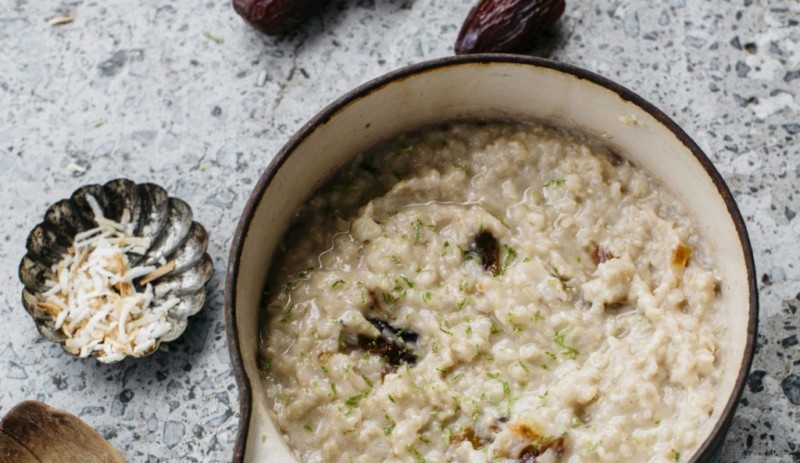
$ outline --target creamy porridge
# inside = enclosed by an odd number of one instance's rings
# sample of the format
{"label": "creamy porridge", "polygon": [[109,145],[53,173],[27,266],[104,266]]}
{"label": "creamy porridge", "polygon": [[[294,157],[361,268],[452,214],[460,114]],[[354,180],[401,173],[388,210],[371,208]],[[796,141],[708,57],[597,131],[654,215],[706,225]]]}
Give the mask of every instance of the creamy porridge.
{"label": "creamy porridge", "polygon": [[701,240],[681,206],[646,174],[588,139],[541,125],[458,123],[400,137],[357,160],[310,200],[300,215],[271,271],[271,285],[267,290],[261,357],[269,398],[277,423],[302,462],[446,462],[685,462],[708,427],[719,379],[721,321],[718,312],[718,278]]}

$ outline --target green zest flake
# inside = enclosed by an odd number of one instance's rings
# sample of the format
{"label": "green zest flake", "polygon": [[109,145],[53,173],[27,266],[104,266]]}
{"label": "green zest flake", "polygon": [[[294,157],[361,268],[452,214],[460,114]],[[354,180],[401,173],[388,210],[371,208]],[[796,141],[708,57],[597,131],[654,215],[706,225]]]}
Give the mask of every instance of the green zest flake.
{"label": "green zest flake", "polygon": [[548,370],[548,366],[546,364],[542,363],[540,366],[542,369],[547,370]]}
{"label": "green zest flake", "polygon": [[406,277],[401,275],[399,278],[401,280],[407,285],[409,289],[412,289],[414,286],[413,282],[412,282],[407,278]]}
{"label": "green zest flake", "polygon": [[579,351],[573,347],[566,344],[565,339],[570,330],[557,331],[554,337],[554,343],[562,349],[561,354],[567,356],[568,358],[575,359],[579,355]]}
{"label": "green zest flake", "polygon": [[423,225],[422,221],[420,219],[416,219],[413,223],[414,231],[415,229],[414,240],[414,244],[418,243],[418,242],[421,237],[421,229]]}
{"label": "green zest flake", "polygon": [[399,298],[395,297],[388,293],[382,291],[381,296],[383,300],[386,304],[393,304],[397,302]]}
{"label": "green zest flake", "polygon": [[448,335],[452,336],[453,334],[453,333],[447,330],[441,326],[440,325],[439,330],[442,332]]}
{"label": "green zest flake", "polygon": [[660,419],[656,419],[655,418],[654,423],[656,426],[660,425],[662,420],[659,418]]}
{"label": "green zest flake", "polygon": [[517,362],[522,369],[526,372],[530,373],[530,371],[526,365],[520,360],[517,361]]}
{"label": "green zest flake", "polygon": [[508,397],[510,394],[510,388],[509,383],[504,380],[500,377],[499,373],[487,373],[487,377],[498,381],[502,384],[504,396]]}
{"label": "green zest flake", "polygon": [[288,323],[291,315],[296,306],[296,304],[291,306],[285,311],[283,315],[279,321],[280,323],[284,324]]}
{"label": "green zest flake", "polygon": [[423,436],[419,436],[418,439],[422,442],[426,444],[431,444],[432,441],[430,439]]}
{"label": "green zest flake", "polygon": [[305,424],[303,427],[306,431],[311,432],[313,432],[312,428],[309,424]]}
{"label": "green zest flake", "polygon": [[554,353],[549,351],[545,351],[544,353],[549,357],[554,360],[558,359],[557,358],[557,357]]}
{"label": "green zest flake", "polygon": [[528,256],[523,259],[523,263],[528,263],[532,262],[532,258]]}
{"label": "green zest flake", "polygon": [[490,331],[490,334],[493,335],[504,332],[503,331],[502,328],[501,328],[497,325],[493,323],[492,324]]}
{"label": "green zest flake", "polygon": [[499,271],[497,275],[502,275],[505,271],[517,257],[517,251],[513,248],[509,246],[504,244],[503,246],[506,252]]}
{"label": "green zest flake", "polygon": [[571,426],[572,429],[575,429],[581,427],[582,424],[581,421],[576,418],[574,418],[572,423]]}
{"label": "green zest flake", "polygon": [[333,289],[335,289],[344,285],[345,283],[345,281],[341,279],[337,280],[331,285],[332,290]]}
{"label": "green zest flake", "polygon": [[557,186],[561,186],[565,184],[565,179],[561,178],[556,178],[544,182],[542,186],[544,187]]}
{"label": "green zest flake", "polygon": [[533,320],[534,322],[538,322],[544,320],[544,317],[541,311],[537,310],[533,316]]}
{"label": "green zest flake", "polygon": [[459,373],[457,374],[450,379],[451,383],[455,383],[465,375],[463,373]]}
{"label": "green zest flake", "polygon": [[310,266],[305,269],[299,272],[298,274],[298,278],[301,279],[307,279],[310,275],[312,271],[313,273],[314,267]]}
{"label": "green zest flake", "polygon": [[471,335],[473,331],[471,326],[467,326],[467,328],[465,330],[465,334],[467,335]]}
{"label": "green zest flake", "polygon": [[208,39],[213,41],[218,44],[220,44],[224,43],[224,39],[209,32],[204,32],[203,35]]}
{"label": "green zest flake", "polygon": [[397,210],[393,210],[388,213],[389,218],[390,217],[393,217],[399,213],[399,211]]}
{"label": "green zest flake", "polygon": [[370,388],[374,387],[374,386],[373,382],[365,375],[363,374],[359,375],[361,376]]}
{"label": "green zest flake", "polygon": [[423,295],[422,298],[423,302],[428,303],[426,302],[430,302],[432,298],[432,294],[430,291],[426,291]]}
{"label": "green zest flake", "polygon": [[424,457],[418,449],[412,446],[410,446],[406,447],[406,449],[409,453],[413,454],[416,460],[416,463],[427,463],[426,459]]}
{"label": "green zest flake", "polygon": [[543,394],[539,394],[538,397],[543,400],[545,400],[547,399],[549,395],[549,391],[545,391]]}
{"label": "green zest flake", "polygon": [[342,432],[343,435],[347,435],[355,432],[356,431],[355,428],[351,428],[351,429],[346,430]]}
{"label": "green zest flake", "polygon": [[349,407],[356,407],[360,401],[368,396],[370,391],[369,390],[367,391],[350,397],[345,401],[345,405]]}
{"label": "green zest flake", "polygon": [[330,395],[334,396],[338,396],[338,393],[335,384],[331,382],[330,384],[330,388],[331,392]]}
{"label": "green zest flake", "polygon": [[586,441],[585,445],[585,449],[587,454],[594,453],[601,445],[602,447],[603,440],[601,439],[596,442],[588,441]]}
{"label": "green zest flake", "polygon": [[391,435],[394,428],[395,428],[396,424],[393,420],[390,424],[385,427],[384,431],[386,436],[390,436]]}
{"label": "green zest flake", "polygon": [[391,394],[387,394],[388,400],[391,402],[396,404],[397,403],[393,396]]}
{"label": "green zest flake", "polygon": [[438,353],[439,347],[439,343],[438,338],[435,338],[433,341],[432,345],[431,352],[435,354]]}
{"label": "green zest flake", "polygon": [[260,364],[260,369],[261,373],[266,374],[269,372],[271,364],[271,359],[267,358],[262,358]]}
{"label": "green zest flake", "polygon": [[401,261],[399,257],[394,255],[389,255],[388,258],[394,262],[394,263],[399,265]]}
{"label": "green zest flake", "polygon": [[262,434],[261,439],[262,442],[266,442],[267,438],[267,435],[266,434]]}
{"label": "green zest flake", "polygon": [[672,452],[672,458],[675,463],[679,463],[681,458],[681,453],[673,449]]}

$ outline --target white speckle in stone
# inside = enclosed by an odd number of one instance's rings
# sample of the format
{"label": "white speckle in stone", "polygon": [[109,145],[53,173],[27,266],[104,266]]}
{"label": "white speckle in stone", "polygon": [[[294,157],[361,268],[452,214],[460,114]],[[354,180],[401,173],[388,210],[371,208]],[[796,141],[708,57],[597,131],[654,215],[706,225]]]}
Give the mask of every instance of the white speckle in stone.
{"label": "white speckle in stone", "polygon": [[165,134],[159,145],[159,148],[165,150],[169,151],[173,151],[177,149],[180,144],[180,138],[174,133],[168,130]]}
{"label": "white speckle in stone", "polygon": [[791,94],[783,92],[773,96],[760,99],[759,102],[752,107],[757,118],[764,119],[785,109],[789,109],[796,112],[800,110],[794,100],[794,98]]}
{"label": "white speckle in stone", "polygon": [[158,427],[159,421],[155,413],[150,415],[146,422],[147,428],[151,433],[155,433],[157,431]]}
{"label": "white speckle in stone", "polygon": [[629,37],[638,37],[640,30],[640,26],[638,14],[637,12],[633,12],[625,15],[623,22],[623,27],[625,34]]}
{"label": "white speckle in stone", "polygon": [[220,426],[228,420],[232,415],[233,417],[233,413],[229,408],[221,415],[206,422],[205,424],[207,427],[216,428]]}
{"label": "white speckle in stone", "polygon": [[687,35],[683,42],[685,46],[699,49],[704,47],[707,41],[706,39],[699,37]]}
{"label": "white speckle in stone", "polygon": [[261,70],[257,77],[256,84],[258,87],[262,87],[266,84],[268,75],[266,70]]}
{"label": "white speckle in stone", "polygon": [[174,421],[168,421],[164,423],[163,442],[169,449],[173,447],[179,443],[183,437],[185,433],[185,425],[181,423]]}
{"label": "white speckle in stone", "polygon": [[27,371],[21,366],[14,362],[9,362],[9,365],[6,371],[6,377],[9,379],[23,380],[28,379]]}

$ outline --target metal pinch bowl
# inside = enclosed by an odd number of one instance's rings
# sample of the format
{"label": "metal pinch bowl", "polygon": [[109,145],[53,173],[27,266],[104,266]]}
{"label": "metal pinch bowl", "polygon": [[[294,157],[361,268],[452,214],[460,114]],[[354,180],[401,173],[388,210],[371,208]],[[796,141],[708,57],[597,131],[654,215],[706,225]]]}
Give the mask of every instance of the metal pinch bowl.
{"label": "metal pinch bowl", "polygon": [[[48,340],[59,343],[71,355],[65,346],[67,335],[55,327],[55,317],[37,305],[40,295],[49,289],[47,281],[55,280],[52,270],[62,259],[72,245],[76,234],[98,226],[87,197],[93,196],[107,218],[118,222],[126,213],[134,227],[133,232],[136,237],[148,238],[151,244],[144,254],[138,255],[130,252],[126,254],[131,266],[148,265],[158,266],[162,258],[167,262],[174,262],[174,269],[152,281],[155,302],[168,297],[176,297],[179,302],[166,313],[172,329],[158,338],[150,350],[131,356],[143,357],[155,351],[161,343],[175,340],[185,331],[189,317],[197,313],[205,303],[205,285],[211,277],[213,268],[211,259],[207,253],[208,233],[201,224],[194,222],[191,208],[183,200],[169,196],[164,188],[151,183],[138,184],[130,180],[119,178],[101,185],[93,184],[80,187],[69,198],[60,200],[48,208],[41,223],[35,226],[28,236],[26,244],[27,254],[22,258],[19,268],[19,277],[24,286],[22,293],[22,303],[33,319],[40,334]],[[134,279],[134,286],[140,288],[139,279]]]}

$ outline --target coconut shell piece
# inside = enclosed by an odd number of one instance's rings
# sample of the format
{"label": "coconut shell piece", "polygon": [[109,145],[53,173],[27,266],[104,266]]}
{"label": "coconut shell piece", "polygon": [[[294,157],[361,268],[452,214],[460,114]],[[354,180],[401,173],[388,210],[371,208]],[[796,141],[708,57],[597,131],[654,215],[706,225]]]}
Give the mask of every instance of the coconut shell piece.
{"label": "coconut shell piece", "polygon": [[117,450],[92,428],[76,416],[36,401],[25,401],[12,408],[0,423],[0,463],[57,463],[70,462],[93,463],[126,463],[124,459]]}

